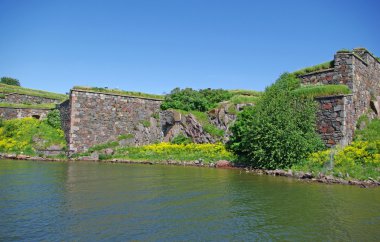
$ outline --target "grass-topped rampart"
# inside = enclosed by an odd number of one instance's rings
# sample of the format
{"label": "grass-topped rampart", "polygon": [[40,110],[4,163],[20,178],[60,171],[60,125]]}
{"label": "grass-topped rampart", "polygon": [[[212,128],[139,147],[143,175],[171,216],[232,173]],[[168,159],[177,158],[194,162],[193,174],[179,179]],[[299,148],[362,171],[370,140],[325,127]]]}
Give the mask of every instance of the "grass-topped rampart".
{"label": "grass-topped rampart", "polygon": [[330,61],[319,64],[301,69],[292,73],[293,74],[297,76],[299,76],[306,75],[306,74],[318,71],[320,71],[332,68],[334,67],[334,61]]}
{"label": "grass-topped rampart", "polygon": [[298,97],[311,98],[321,97],[325,96],[340,95],[350,94],[351,92],[347,85],[307,85],[300,88],[293,90],[291,93]]}
{"label": "grass-topped rampart", "polygon": [[127,91],[116,89],[112,89],[96,87],[75,86],[74,85],[73,89],[73,90],[77,90],[93,92],[97,92],[111,94],[122,95],[134,97],[146,98],[153,99],[162,100],[164,99],[164,95],[150,94],[139,92]]}
{"label": "grass-topped rampart", "polygon": [[56,104],[52,103],[34,104],[26,104],[12,103],[0,102],[0,107],[7,108],[21,108],[38,109],[54,109],[56,106]]}
{"label": "grass-topped rampart", "polygon": [[0,93],[15,93],[27,95],[32,96],[47,98],[51,99],[55,99],[59,101],[63,101],[69,98],[67,97],[69,96],[62,94],[55,93],[39,90],[33,89],[17,86],[9,85],[1,83],[0,84]]}

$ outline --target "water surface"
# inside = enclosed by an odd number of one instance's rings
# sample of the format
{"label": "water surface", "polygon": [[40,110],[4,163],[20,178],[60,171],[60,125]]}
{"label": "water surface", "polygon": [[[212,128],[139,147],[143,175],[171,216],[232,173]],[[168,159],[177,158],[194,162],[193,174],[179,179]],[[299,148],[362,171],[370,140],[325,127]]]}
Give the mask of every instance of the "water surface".
{"label": "water surface", "polygon": [[367,189],[351,186],[337,185],[311,184],[288,178],[264,176],[242,173],[238,170],[229,170],[189,167],[161,166],[80,162],[60,163],[0,160],[0,241],[24,240],[33,241],[47,240],[52,241],[129,240],[152,241],[211,241],[274,240],[291,241],[380,241],[380,188]]}

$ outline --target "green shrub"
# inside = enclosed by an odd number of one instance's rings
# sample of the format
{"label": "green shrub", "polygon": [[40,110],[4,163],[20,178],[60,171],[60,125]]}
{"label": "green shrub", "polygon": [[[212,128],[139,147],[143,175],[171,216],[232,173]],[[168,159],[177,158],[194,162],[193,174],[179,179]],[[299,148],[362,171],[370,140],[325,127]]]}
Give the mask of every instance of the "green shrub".
{"label": "green shrub", "polygon": [[293,91],[291,92],[296,96],[297,96],[305,98],[312,98],[325,96],[336,95],[345,94],[349,94],[352,92],[351,91],[347,85],[307,85],[309,86],[304,86]]}
{"label": "green shrub", "polygon": [[305,158],[312,152],[322,148],[323,144],[319,136],[315,133],[316,121],[316,103],[310,99],[305,99],[293,96],[291,92],[300,86],[299,80],[293,75],[289,74],[283,74],[275,83],[266,89],[263,95],[254,107],[247,107],[239,114],[237,120],[231,129],[233,134],[228,144],[228,148],[238,156],[238,160],[247,165],[251,165],[255,167],[271,169],[280,168],[287,168]]}
{"label": "green shrub", "polygon": [[4,84],[15,86],[20,86],[20,84],[19,80],[14,78],[8,77],[2,77],[0,82]]}
{"label": "green shrub", "polygon": [[175,136],[171,141],[170,143],[175,144],[187,144],[192,143],[192,140],[188,137],[182,134],[178,134],[180,135]]}
{"label": "green shrub", "polygon": [[212,108],[215,108],[219,102],[230,99],[233,94],[226,90],[220,89],[202,89],[198,91],[191,88],[179,89],[181,88],[176,88],[171,91],[171,93],[165,96],[165,99],[161,106],[162,110],[173,109],[178,109],[188,111],[198,111],[203,112],[207,111]]}
{"label": "green shrub", "polygon": [[48,124],[54,128],[61,129],[61,118],[59,110],[56,109],[51,111],[47,114],[47,118],[46,120]]}

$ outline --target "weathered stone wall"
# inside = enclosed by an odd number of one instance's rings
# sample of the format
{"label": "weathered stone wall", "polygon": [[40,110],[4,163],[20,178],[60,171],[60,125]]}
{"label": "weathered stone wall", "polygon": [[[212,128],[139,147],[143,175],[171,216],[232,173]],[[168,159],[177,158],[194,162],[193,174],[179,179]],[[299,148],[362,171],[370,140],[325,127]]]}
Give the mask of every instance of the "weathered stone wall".
{"label": "weathered stone wall", "polygon": [[323,70],[316,72],[311,73],[300,76],[301,83],[304,84],[314,84],[312,85],[321,84],[334,84],[333,78],[335,73],[334,68],[330,68],[330,69]]}
{"label": "weathered stone wall", "polygon": [[352,95],[341,95],[337,96],[332,96],[317,98],[316,100],[319,104],[319,110],[317,113],[317,130],[321,136],[323,140],[328,147],[334,146],[338,144],[344,146],[348,144],[352,141],[354,130],[354,126],[353,121],[355,112],[353,106]]}
{"label": "weathered stone wall", "polygon": [[44,118],[46,117],[48,112],[52,110],[50,109],[42,109],[22,108],[2,107],[0,107],[0,118],[7,119],[12,119],[30,117],[34,117],[40,119]]}
{"label": "weathered stone wall", "polygon": [[362,52],[359,48],[356,55],[354,55],[353,62],[353,70],[354,82],[353,89],[355,109],[356,114],[355,116],[355,120],[363,114],[367,113],[369,110],[371,105],[370,104],[371,100],[374,101],[380,97],[380,63],[370,54],[366,51]]}
{"label": "weathered stone wall", "polygon": [[66,101],[56,106],[60,112],[61,120],[61,127],[65,134],[65,138],[68,145],[70,142],[70,138],[69,133],[70,135],[71,116],[71,105],[70,100],[66,100]]}
{"label": "weathered stone wall", "polygon": [[0,99],[0,102],[14,103],[21,104],[33,104],[52,103],[58,103],[61,101],[60,100],[42,97],[15,93],[9,93],[5,94],[5,97]]}
{"label": "weathered stone wall", "polygon": [[160,107],[162,101],[153,99],[132,97],[120,95],[92,92],[86,92],[78,90],[72,90],[70,98],[71,105],[69,143],[69,148],[74,152],[84,151],[94,145],[116,140],[121,135],[128,135],[134,137],[129,139],[130,144],[141,145],[161,141],[163,137],[160,123],[158,119]]}
{"label": "weathered stone wall", "polygon": [[[339,98],[336,96],[316,99],[320,102],[321,108],[318,114],[319,122],[319,131],[324,141],[330,146],[338,143],[344,145],[350,143],[353,137],[353,133],[358,119],[361,115],[366,114],[370,110],[371,106],[379,106],[380,94],[380,63],[374,56],[364,49],[354,49],[353,52],[340,51],[335,54],[334,59],[334,67],[335,68],[311,73],[299,77],[302,84],[343,84],[348,86],[352,91],[352,95]],[[335,111],[332,109],[325,109],[330,106],[340,111]],[[343,127],[344,132],[336,129],[336,127]],[[343,108],[339,107],[343,104]],[[343,110],[341,114],[340,108]]]}

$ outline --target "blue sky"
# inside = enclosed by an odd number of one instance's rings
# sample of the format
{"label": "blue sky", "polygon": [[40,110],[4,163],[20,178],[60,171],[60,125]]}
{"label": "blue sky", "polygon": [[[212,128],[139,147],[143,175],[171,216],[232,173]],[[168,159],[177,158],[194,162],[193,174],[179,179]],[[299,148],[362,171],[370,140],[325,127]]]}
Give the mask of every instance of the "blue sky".
{"label": "blue sky", "polygon": [[63,93],[67,92],[75,85],[106,87],[160,94],[167,92],[176,87],[242,89],[262,90],[275,81],[281,73],[331,60],[336,51],[343,48],[365,47],[380,57],[380,4],[377,0],[345,1],[332,0],[308,1],[267,1],[177,0],[134,0],[89,0],[85,1],[73,0],[0,0],[0,57],[0,76],[9,76],[19,79],[23,86]]}

